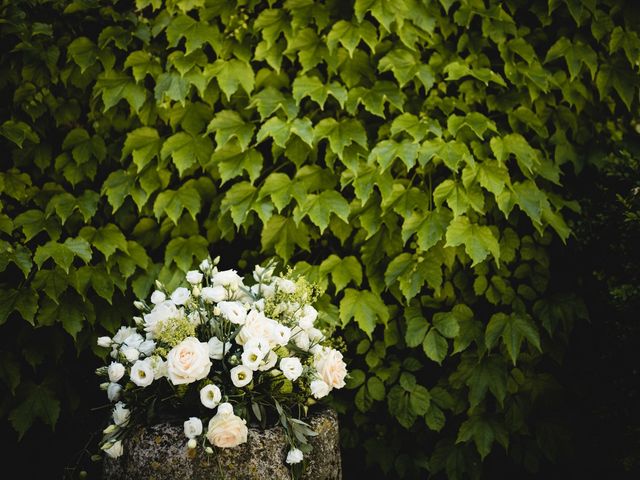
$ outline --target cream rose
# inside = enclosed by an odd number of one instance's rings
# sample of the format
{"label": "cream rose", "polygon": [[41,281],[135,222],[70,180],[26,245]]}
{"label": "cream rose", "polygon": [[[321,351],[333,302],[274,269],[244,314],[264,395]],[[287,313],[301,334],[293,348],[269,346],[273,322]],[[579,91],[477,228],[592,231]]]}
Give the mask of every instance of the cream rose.
{"label": "cream rose", "polygon": [[208,374],[212,365],[209,356],[209,347],[207,343],[201,342],[196,337],[188,337],[170,351],[167,357],[167,371],[169,379],[174,385],[187,384],[205,378]]}
{"label": "cream rose", "polygon": [[218,412],[215,416],[211,418],[206,435],[209,442],[215,446],[222,448],[233,448],[247,441],[248,430],[245,420],[235,415],[231,405],[227,403],[222,403],[218,408]]}
{"label": "cream rose", "polygon": [[342,360],[343,356],[339,351],[329,348],[325,348],[314,357],[314,365],[321,379],[331,388],[342,388],[345,384],[344,380],[347,373],[345,362]]}
{"label": "cream rose", "polygon": [[125,366],[118,362],[112,362],[108,368],[108,375],[110,382],[114,383],[119,381],[123,377],[125,373]]}

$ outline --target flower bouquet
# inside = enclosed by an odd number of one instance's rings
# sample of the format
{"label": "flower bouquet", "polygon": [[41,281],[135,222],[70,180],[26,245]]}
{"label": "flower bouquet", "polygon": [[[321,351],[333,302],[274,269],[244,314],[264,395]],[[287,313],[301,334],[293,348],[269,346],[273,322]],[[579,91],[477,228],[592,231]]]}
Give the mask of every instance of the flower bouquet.
{"label": "flower bouquet", "polygon": [[97,344],[111,349],[111,362],[96,372],[106,380],[101,384],[113,406],[110,424],[104,431],[101,447],[109,456],[116,458],[123,454],[123,441],[135,426],[163,419],[184,421],[185,447],[189,452],[202,447],[212,455],[215,448],[232,448],[247,441],[248,423],[263,427],[278,422],[283,426],[290,446],[286,460],[296,478],[303,473],[305,454],[312,450],[307,438],[316,434],[304,420],[310,406],[334,389],[344,387],[347,371],[341,353],[330,346],[330,338],[317,325],[318,312],[312,305],[318,297],[318,288],[302,277],[275,276],[273,264],[254,268],[252,282],[247,282],[233,270],[218,270],[218,259],[202,261],[198,270],[187,272],[185,285],[169,292],[158,281],[148,303],[141,300],[134,302],[142,314],[134,318],[135,326],[122,326],[113,337],[100,337]]}

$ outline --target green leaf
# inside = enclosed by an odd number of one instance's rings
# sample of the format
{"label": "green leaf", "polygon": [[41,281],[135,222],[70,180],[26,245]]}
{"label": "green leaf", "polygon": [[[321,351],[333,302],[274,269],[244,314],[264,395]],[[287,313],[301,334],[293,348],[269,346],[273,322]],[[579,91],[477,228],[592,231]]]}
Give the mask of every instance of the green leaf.
{"label": "green leaf", "polygon": [[54,302],[57,304],[63,292],[67,289],[69,276],[60,268],[55,268],[50,270],[44,269],[36,272],[33,283],[33,287],[39,290],[44,290],[45,294]]}
{"label": "green leaf", "polygon": [[185,101],[190,89],[190,84],[188,80],[177,72],[173,71],[169,72],[164,72],[157,77],[154,93],[154,97],[158,103],[164,102],[166,97],[170,100],[176,101],[185,104]]}
{"label": "green leaf", "polygon": [[375,162],[385,170],[390,166],[395,158],[399,158],[403,161],[408,171],[415,165],[418,153],[419,144],[408,141],[404,141],[400,143],[390,140],[383,140],[374,147],[369,154],[368,161],[371,163]]}
{"label": "green leaf", "polygon": [[194,220],[201,209],[201,198],[199,193],[194,187],[184,185],[177,190],[166,190],[160,193],[156,199],[153,210],[155,216],[159,221],[165,214],[175,224],[177,224],[186,209]]}
{"label": "green leaf", "polygon": [[181,39],[185,38],[185,52],[188,56],[192,51],[202,47],[206,43],[214,47],[219,43],[220,39],[218,38],[219,34],[218,30],[205,22],[198,21],[187,15],[180,14],[172,18],[166,29],[167,40],[170,47],[176,47]]}
{"label": "green leaf", "polygon": [[334,51],[339,42],[349,53],[349,57],[353,57],[354,52],[361,40],[364,40],[373,52],[378,42],[378,34],[376,29],[369,21],[364,21],[359,24],[348,22],[344,20],[340,20],[334,24],[327,37],[327,43],[330,53]]}
{"label": "green leaf", "polygon": [[448,345],[446,340],[437,332],[432,327],[428,332],[422,344],[424,351],[428,358],[440,364],[441,364],[448,352]]}
{"label": "green leaf", "polygon": [[126,74],[115,70],[108,70],[100,74],[95,84],[94,91],[101,96],[104,106],[104,112],[117,105],[122,100],[126,100],[135,112],[139,112],[146,99],[146,89],[133,81],[133,79]]}
{"label": "green leaf", "polygon": [[243,88],[247,95],[250,95],[253,90],[255,83],[255,75],[253,70],[249,64],[243,61],[237,59],[225,60],[217,60],[210,68],[208,74],[216,79],[222,91],[229,100],[233,94],[238,91],[239,87]]}
{"label": "green leaf", "polygon": [[469,442],[472,438],[482,459],[484,459],[489,453],[495,438],[495,435],[492,427],[490,423],[479,416],[473,416],[461,424],[456,441],[456,443]]}
{"label": "green leaf", "polygon": [[244,121],[237,112],[230,110],[222,110],[216,114],[212,121],[208,124],[207,132],[215,132],[215,138],[217,145],[216,150],[222,148],[231,138],[236,138],[243,151],[247,149],[252,139],[255,126]]}
{"label": "green leaf", "polygon": [[419,118],[410,113],[403,113],[395,118],[392,123],[390,131],[393,136],[406,132],[417,142],[421,141],[430,133],[431,133],[438,137],[442,135],[442,129],[436,120]]}
{"label": "green leaf", "polygon": [[404,337],[408,347],[416,347],[422,343],[430,325],[428,320],[424,316],[421,309],[417,307],[406,307],[404,313],[404,317],[407,323],[407,330]]}
{"label": "green leaf", "polygon": [[177,237],[171,240],[167,245],[165,255],[165,265],[169,265],[173,262],[178,268],[184,272],[191,270],[194,264],[196,264],[204,258],[206,258],[209,254],[208,248],[209,244],[205,238],[199,235],[195,235],[187,238],[181,237]]}
{"label": "green leaf", "polygon": [[253,207],[257,196],[257,191],[254,186],[247,182],[240,182],[233,185],[225,195],[221,205],[221,210],[223,213],[230,211],[233,222],[238,226],[242,225]]}
{"label": "green leaf", "polygon": [[477,112],[472,112],[463,117],[456,115],[450,115],[447,122],[447,126],[450,133],[457,137],[459,132],[463,127],[467,127],[481,139],[484,139],[484,133],[488,130],[498,133],[495,123],[482,114]]}
{"label": "green leaf", "polygon": [[255,182],[262,172],[263,162],[263,155],[256,149],[243,150],[236,142],[232,142],[217,150],[211,156],[211,160],[210,165],[216,166],[220,175],[222,185],[232,179],[243,175],[243,172],[247,172],[252,183]]}
{"label": "green leaf", "polygon": [[132,155],[139,173],[148,165],[151,160],[159,155],[163,142],[155,128],[145,127],[141,127],[128,133],[122,151],[122,159]]}
{"label": "green leaf", "polygon": [[424,386],[420,385],[416,385],[412,392],[409,395],[409,404],[414,413],[421,416],[427,413],[430,407],[431,400],[431,396],[428,390]]}
{"label": "green leaf", "polygon": [[305,250],[309,251],[309,235],[305,224],[296,225],[293,219],[274,214],[269,220],[262,230],[261,241],[263,251],[267,251],[273,248],[277,254],[286,262],[291,258],[296,245]]}
{"label": "green leaf", "polygon": [[83,73],[90,67],[96,63],[99,55],[99,51],[96,45],[88,37],[78,37],[69,44],[67,48],[68,55],[80,68],[81,73]]}
{"label": "green leaf", "polygon": [[314,132],[316,141],[323,139],[328,139],[331,150],[341,158],[345,147],[355,142],[363,147],[367,148],[367,135],[361,123],[355,119],[347,119],[339,122],[332,118],[325,118],[316,125]]}
{"label": "green leaf", "polygon": [[473,366],[466,381],[467,386],[469,386],[469,400],[472,408],[482,401],[486,395],[487,391],[491,391],[501,406],[506,396],[507,382],[507,372],[506,365],[503,359],[493,355],[485,357]]}
{"label": "green leaf", "polygon": [[529,317],[518,314],[507,315],[502,313],[498,313],[493,315],[487,327],[485,334],[485,342],[488,348],[492,348],[495,344],[498,337],[502,338],[510,358],[515,366],[521,347],[522,341],[526,338],[528,342],[542,352],[540,343],[539,332]]}
{"label": "green leaf", "polygon": [[499,244],[493,233],[489,227],[470,223],[468,218],[464,216],[460,216],[453,219],[447,229],[446,238],[446,246],[456,246],[463,245],[467,254],[471,257],[473,266],[483,261],[491,253],[497,264],[500,256]]}
{"label": "green leaf", "polygon": [[386,391],[383,383],[377,376],[373,376],[368,379],[367,384],[367,390],[369,394],[373,400],[380,401],[384,400]]}
{"label": "green leaf", "polygon": [[439,312],[433,315],[432,321],[434,328],[444,337],[453,339],[459,334],[460,328],[457,316],[454,312]]}
{"label": "green leaf", "polygon": [[363,277],[361,263],[353,256],[349,256],[342,259],[335,255],[331,255],[320,264],[320,273],[324,275],[330,274],[337,292],[342,290],[352,281],[358,286],[362,283]]}
{"label": "green leaf", "polygon": [[544,192],[541,191],[534,182],[530,180],[527,180],[523,182],[517,182],[513,184],[513,190],[516,202],[521,209],[529,216],[534,223],[541,224],[541,216],[543,210],[549,208],[547,197]]}
{"label": "green leaf", "polygon": [[105,226],[98,229],[91,227],[83,227],[80,231],[80,236],[82,237],[90,243],[98,250],[104,254],[106,260],[108,260],[115,251],[118,250],[128,254],[128,250],[126,238],[121,231],[116,225],[110,223]]}
{"label": "green leaf", "polygon": [[28,382],[25,386],[24,390],[21,396],[21,403],[9,413],[9,420],[14,429],[18,432],[19,439],[21,439],[29,429],[38,418],[53,429],[56,425],[60,411],[60,403],[51,389],[43,384],[38,385]]}
{"label": "green leaf", "polygon": [[406,218],[402,227],[402,238],[405,243],[413,234],[416,234],[416,241],[419,248],[423,251],[427,251],[437,244],[443,237],[453,217],[450,210],[443,208],[438,208],[425,213],[413,212],[410,217]]}
{"label": "green leaf", "polygon": [[377,295],[367,290],[358,290],[347,288],[343,298],[340,303],[340,320],[344,326],[353,318],[360,329],[370,338],[375,328],[376,324],[381,324],[386,325],[389,319],[389,312],[387,307]]}
{"label": "green leaf", "polygon": [[327,85],[323,84],[321,80],[316,77],[303,76],[297,76],[292,85],[292,94],[296,104],[300,105],[301,100],[306,97],[310,97],[315,102],[323,109],[326,101],[329,95],[333,96],[337,100],[342,108],[347,99],[347,91],[344,86],[334,81]]}
{"label": "green leaf", "polygon": [[213,149],[213,145],[208,137],[194,136],[184,132],[178,132],[170,137],[163,143],[161,151],[161,159],[164,160],[170,157],[177,168],[180,176],[182,177],[186,171],[190,169],[195,165],[202,166],[209,162]]}
{"label": "green leaf", "polygon": [[0,135],[1,135],[17,145],[21,149],[26,139],[27,140],[36,144],[40,141],[38,136],[29,125],[21,121],[7,120],[0,127]]}
{"label": "green leaf", "polygon": [[319,228],[321,233],[327,228],[331,214],[335,214],[339,218],[348,223],[350,210],[349,204],[342,195],[334,190],[326,190],[319,194],[307,194],[304,202],[294,210],[293,217],[297,224],[306,216]]}

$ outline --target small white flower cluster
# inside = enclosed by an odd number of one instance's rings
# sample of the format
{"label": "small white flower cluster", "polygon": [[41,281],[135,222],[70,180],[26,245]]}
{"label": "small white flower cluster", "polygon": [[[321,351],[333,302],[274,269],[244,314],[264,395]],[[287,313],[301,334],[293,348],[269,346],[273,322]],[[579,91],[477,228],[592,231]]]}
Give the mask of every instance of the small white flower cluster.
{"label": "small white flower cluster", "polygon": [[[216,261],[204,260],[198,270],[187,272],[187,285],[169,292],[158,282],[148,304],[142,300],[134,302],[142,316],[134,317],[135,327],[123,326],[111,337],[100,337],[97,345],[111,349],[111,363],[97,372],[108,379],[102,386],[111,402],[116,402],[112,416],[113,423],[106,429],[102,447],[109,456],[116,457],[123,453],[122,439],[134,417],[138,400],[155,396],[154,384],[167,381],[174,390],[194,388],[199,394],[200,405],[194,405],[193,412],[205,412],[216,409],[205,432],[200,416],[192,416],[183,423],[188,448],[196,448],[200,437],[217,447],[231,448],[247,441],[247,419],[236,415],[231,402],[238,398],[259,398],[264,406],[274,405],[273,392],[277,391],[280,402],[289,394],[293,406],[306,397],[305,406],[344,386],[347,370],[341,352],[323,344],[326,335],[317,327],[318,312],[312,305],[314,299],[313,288],[303,279],[293,279],[274,275],[274,266],[255,266],[252,285],[246,285],[244,279],[234,270],[218,270]],[[292,464],[302,462],[303,452],[294,446],[287,455],[286,462]],[[251,412],[251,405],[245,403],[240,411]],[[250,389],[252,396],[242,395]]]}

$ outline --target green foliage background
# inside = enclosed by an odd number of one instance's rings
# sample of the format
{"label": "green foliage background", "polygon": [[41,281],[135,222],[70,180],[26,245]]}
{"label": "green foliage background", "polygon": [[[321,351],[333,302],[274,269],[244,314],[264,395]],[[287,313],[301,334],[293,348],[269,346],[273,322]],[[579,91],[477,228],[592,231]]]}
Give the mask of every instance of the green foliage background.
{"label": "green foliage background", "polygon": [[587,314],[574,294],[550,283],[549,246],[570,237],[568,221],[580,208],[561,183],[629,134],[638,110],[639,17],[632,1],[594,0],[473,0],[241,1],[172,0],[104,1],[4,1],[2,6],[0,74],[3,168],[0,177],[0,268],[3,272],[0,294],[2,413],[21,436],[38,420],[54,426],[62,409],[86,408],[84,385],[63,374],[58,363],[74,344],[79,355],[94,348],[96,336],[113,330],[132,314],[131,299],[147,295],[155,278],[175,287],[176,279],[209,253],[243,264],[273,256],[325,286],[324,321],[338,325],[346,336],[351,374],[348,391],[338,398],[345,456],[359,458],[393,478],[443,472],[451,478],[480,477],[484,457],[503,453],[530,469],[553,455],[560,433],[543,408],[557,388],[547,366],[559,359],[573,322]]}

